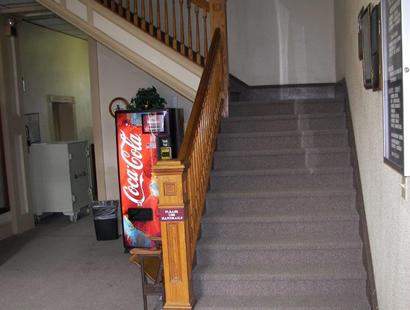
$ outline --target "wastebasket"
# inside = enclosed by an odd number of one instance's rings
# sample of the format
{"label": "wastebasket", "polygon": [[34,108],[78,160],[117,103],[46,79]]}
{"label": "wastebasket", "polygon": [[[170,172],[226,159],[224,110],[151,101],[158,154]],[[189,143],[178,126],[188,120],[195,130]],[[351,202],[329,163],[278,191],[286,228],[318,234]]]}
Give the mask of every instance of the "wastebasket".
{"label": "wastebasket", "polygon": [[107,201],[95,201],[90,204],[93,213],[96,236],[98,241],[105,240],[114,240],[119,238],[118,229],[118,208],[119,202],[116,200],[109,200]]}

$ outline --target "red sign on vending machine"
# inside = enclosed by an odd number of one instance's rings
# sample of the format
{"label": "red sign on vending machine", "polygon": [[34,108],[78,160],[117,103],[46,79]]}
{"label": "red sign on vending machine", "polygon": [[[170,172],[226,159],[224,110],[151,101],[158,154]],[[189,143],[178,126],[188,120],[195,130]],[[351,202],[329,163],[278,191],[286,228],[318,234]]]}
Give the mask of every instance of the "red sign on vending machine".
{"label": "red sign on vending machine", "polygon": [[147,127],[143,128],[143,118],[150,114],[144,113],[128,113],[122,112],[116,114],[117,146],[120,193],[120,198],[122,213],[123,236],[124,246],[127,249],[135,247],[150,247],[153,245],[148,236],[160,236],[160,224],[158,211],[159,193],[156,179],[152,174],[152,168],[157,161],[157,130],[149,131]]}

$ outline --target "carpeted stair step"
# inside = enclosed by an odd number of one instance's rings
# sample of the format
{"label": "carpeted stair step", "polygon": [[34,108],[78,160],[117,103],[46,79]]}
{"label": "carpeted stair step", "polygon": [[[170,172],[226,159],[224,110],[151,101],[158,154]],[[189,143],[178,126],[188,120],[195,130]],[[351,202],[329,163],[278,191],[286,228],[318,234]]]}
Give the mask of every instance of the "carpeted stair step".
{"label": "carpeted stair step", "polygon": [[321,129],[341,129],[345,128],[345,113],[334,113],[330,114],[302,114],[296,115],[292,114],[288,115],[258,116],[236,117],[232,117],[222,120],[221,131],[223,133],[235,133],[244,132],[287,131],[300,129],[304,130]]}
{"label": "carpeted stair step", "polygon": [[[223,264],[237,264],[250,262],[263,264],[273,262],[297,262],[301,263],[314,262],[361,262],[361,243],[357,233],[358,229],[358,216],[356,212],[347,208],[338,210],[323,210],[299,212],[283,208],[276,211],[265,212],[249,210],[248,212],[228,213],[208,212],[202,226],[203,238],[199,241],[197,251],[199,264],[215,264],[223,262]],[[233,231],[235,226],[241,229],[237,232]]]}
{"label": "carpeted stair step", "polygon": [[334,129],[330,130],[315,130],[268,132],[225,133],[219,134],[217,145],[217,150],[224,151],[235,151],[242,150],[246,151],[257,150],[274,150],[288,148],[315,147],[345,147],[348,145],[347,132],[345,129]]}
{"label": "carpeted stair step", "polygon": [[292,296],[283,295],[275,296],[273,293],[272,296],[206,296],[198,301],[195,307],[196,310],[234,310],[238,309],[249,310],[370,310],[369,304],[365,298],[358,294],[342,294],[306,295],[290,295]]}
{"label": "carpeted stair step", "polygon": [[[301,253],[308,251],[328,250],[330,251],[342,249],[358,249],[361,245],[361,240],[358,234],[353,232],[344,236],[335,231],[331,231],[325,234],[317,233],[311,233],[307,234],[302,232],[284,235],[269,235],[265,233],[260,235],[250,234],[243,236],[236,235],[232,236],[225,235],[221,236],[205,236],[201,238],[198,244],[199,251],[206,251],[210,250],[221,251],[233,251],[233,254],[242,251],[248,251],[253,250],[255,255],[260,251],[277,252],[281,252],[284,256],[287,251],[298,251]],[[258,258],[267,262],[272,259],[263,257]],[[303,257],[294,259],[304,262]],[[225,261],[219,261],[220,265]],[[252,261],[248,261],[247,264],[252,263]]]}
{"label": "carpeted stair step", "polygon": [[328,294],[365,294],[364,284],[366,279],[366,275],[364,269],[361,265],[348,263],[328,264],[307,263],[299,264],[284,264],[274,263],[276,264],[253,265],[255,264],[227,265],[223,264],[213,265],[198,265],[194,274],[194,288],[198,296],[220,295],[235,296],[264,296],[285,294],[290,295],[311,294],[315,295]]}
{"label": "carpeted stair step", "polygon": [[312,243],[310,248],[300,248],[296,247],[287,249],[265,249],[258,246],[259,239],[251,241],[244,247],[240,247],[236,248],[230,244],[220,242],[215,244],[206,239],[198,244],[197,253],[198,260],[197,261],[199,265],[216,265],[222,262],[225,264],[245,264],[252,262],[253,264],[280,263],[284,264],[289,263],[297,263],[302,264],[315,262],[319,264],[328,263],[341,263],[345,262],[361,264],[362,260],[362,250],[359,238],[356,242],[333,243],[329,242],[327,247],[317,249],[317,244]]}
{"label": "carpeted stair step", "polygon": [[263,169],[290,168],[317,167],[340,167],[350,165],[350,148],[346,147],[341,147],[337,148],[317,148],[295,149],[268,150],[254,151],[217,151],[214,155],[214,170],[237,170],[242,169],[246,170]]}
{"label": "carpeted stair step", "polygon": [[347,208],[331,209],[327,207],[305,208],[290,208],[279,205],[273,206],[268,210],[261,208],[252,208],[242,209],[236,208],[236,212],[231,213],[231,210],[209,209],[203,219],[203,223],[240,223],[249,221],[253,222],[258,221],[262,223],[267,222],[272,223],[295,222],[314,222],[329,221],[352,220],[358,220],[359,218],[355,209]]}
{"label": "carpeted stair step", "polygon": [[288,85],[290,86],[281,85],[281,87],[272,86],[252,87],[248,87],[244,93],[242,97],[246,100],[264,100],[268,99],[273,100],[286,100],[310,100],[314,98],[316,100],[332,100],[335,96],[336,91],[334,85],[328,85],[330,86],[322,85]]}
{"label": "carpeted stair step", "polygon": [[285,102],[269,103],[271,102],[241,102],[231,102],[229,109],[229,113],[230,117],[256,116],[267,115],[293,114],[295,114],[295,107],[293,103]]}
{"label": "carpeted stair step", "polygon": [[337,210],[345,208],[356,212],[355,205],[356,193],[354,189],[337,189],[333,190],[325,189],[317,190],[303,190],[293,191],[289,190],[272,192],[273,191],[263,192],[234,192],[230,191],[226,192],[208,192],[206,198],[206,208],[208,213],[216,211],[223,213],[228,212],[236,213],[247,212],[254,210],[260,210],[260,212],[268,212],[272,209],[285,209],[291,212],[298,210],[303,213],[306,210],[333,210]]}
{"label": "carpeted stair step", "polygon": [[262,170],[251,170],[213,171],[211,175],[211,183],[210,190],[214,192],[234,191],[253,192],[251,191],[282,190],[288,189],[292,190],[307,188],[313,189],[322,187],[333,188],[352,188],[352,169],[349,167],[342,167],[338,168],[305,168]]}
{"label": "carpeted stair step", "polygon": [[282,100],[273,102],[271,101],[246,101],[232,102],[229,109],[231,117],[246,116],[264,116],[269,115],[292,114],[328,113],[339,113],[344,112],[344,103],[339,100],[325,99],[327,100],[311,99],[309,100]]}
{"label": "carpeted stair step", "polygon": [[204,219],[202,226],[202,237],[212,237],[229,238],[234,237],[241,238],[245,238],[250,235],[256,236],[260,236],[264,234],[271,236],[275,235],[278,237],[292,236],[293,235],[297,236],[305,234],[312,234],[316,235],[333,233],[337,233],[343,236],[357,235],[359,231],[359,222],[352,218],[336,220],[334,219],[315,220],[307,221],[303,219],[288,221],[281,221],[273,217],[254,217],[240,218],[232,216],[229,222],[225,219],[225,222],[212,222]]}

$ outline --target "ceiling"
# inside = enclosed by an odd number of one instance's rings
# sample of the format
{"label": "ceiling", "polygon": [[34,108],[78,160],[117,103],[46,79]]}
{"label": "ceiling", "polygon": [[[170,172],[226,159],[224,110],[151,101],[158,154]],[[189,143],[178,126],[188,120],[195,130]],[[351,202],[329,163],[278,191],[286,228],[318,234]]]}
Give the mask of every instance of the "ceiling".
{"label": "ceiling", "polygon": [[47,9],[41,6],[33,0],[0,0],[0,14],[5,13],[19,16],[25,21],[39,26],[44,27],[50,30],[56,31],[72,36],[82,39],[87,39],[87,35],[72,25],[68,23]]}

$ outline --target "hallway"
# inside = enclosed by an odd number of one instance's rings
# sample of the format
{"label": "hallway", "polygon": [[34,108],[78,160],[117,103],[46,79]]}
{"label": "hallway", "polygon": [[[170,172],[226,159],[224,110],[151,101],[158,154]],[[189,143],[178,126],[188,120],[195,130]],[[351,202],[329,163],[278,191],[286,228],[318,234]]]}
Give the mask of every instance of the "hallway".
{"label": "hallway", "polygon": [[[142,309],[140,274],[138,268],[127,261],[129,256],[123,253],[121,240],[96,242],[92,216],[82,216],[77,223],[72,223],[64,216],[56,215],[44,220],[39,227],[22,235],[8,239],[0,241],[0,308],[10,310],[68,310],[72,309],[83,310]],[[161,303],[155,296],[149,299],[149,309],[160,309]]]}

